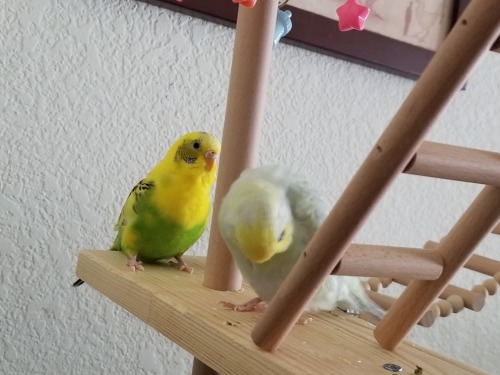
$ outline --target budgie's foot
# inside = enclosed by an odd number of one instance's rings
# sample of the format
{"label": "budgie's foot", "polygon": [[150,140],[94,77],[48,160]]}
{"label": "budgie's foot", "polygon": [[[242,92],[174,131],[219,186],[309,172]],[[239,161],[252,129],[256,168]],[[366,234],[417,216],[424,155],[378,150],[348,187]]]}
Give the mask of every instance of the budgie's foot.
{"label": "budgie's foot", "polygon": [[257,312],[262,313],[266,311],[267,307],[267,303],[258,297],[256,297],[245,303],[241,304],[234,304],[230,302],[222,301],[220,302],[224,307],[235,311],[242,312]]}
{"label": "budgie's foot", "polygon": [[136,256],[131,256],[127,258],[127,265],[134,273],[137,269],[139,271],[143,271],[144,269],[143,265],[142,267],[142,262],[136,260]]}
{"label": "budgie's foot", "polygon": [[356,310],[345,307],[343,307],[337,306],[337,309],[345,313],[346,314],[356,317],[360,317],[360,312]]}
{"label": "budgie's foot", "polygon": [[191,267],[186,263],[184,261],[180,255],[175,256],[175,258],[177,261],[177,263],[172,261],[168,263],[171,265],[178,267],[179,270],[191,274],[194,272],[194,269]]}

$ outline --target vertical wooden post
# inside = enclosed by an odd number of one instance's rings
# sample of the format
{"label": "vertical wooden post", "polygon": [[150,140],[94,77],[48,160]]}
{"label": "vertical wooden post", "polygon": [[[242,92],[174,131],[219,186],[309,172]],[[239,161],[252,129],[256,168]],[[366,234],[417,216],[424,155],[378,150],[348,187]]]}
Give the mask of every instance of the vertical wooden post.
{"label": "vertical wooden post", "polygon": [[[256,165],[258,160],[258,150],[263,119],[272,52],[272,48],[278,5],[278,0],[259,0],[252,10],[239,5],[234,47],[223,134],[219,173],[218,174],[204,282],[204,286],[218,290],[240,290],[242,281],[240,273],[219,233],[218,224],[219,207],[223,198],[234,180],[238,178],[242,170]],[[212,375],[216,372],[195,358],[192,371],[193,375]]]}
{"label": "vertical wooden post", "polygon": [[196,358],[194,358],[192,368],[192,375],[218,375],[218,373],[203,362],[200,360]]}
{"label": "vertical wooden post", "polygon": [[468,74],[484,52],[488,51],[500,32],[500,8],[498,0],[473,0],[462,15],[377,143],[344,192],[318,232],[307,247],[303,256],[299,260],[271,302],[269,308],[252,332],[253,341],[264,350],[274,351],[292,328],[319,286],[336,266],[344,254],[350,242],[377,202],[398,174],[401,173],[417,150],[423,138],[439,114],[457,91],[462,87]]}
{"label": "vertical wooden post", "polygon": [[243,169],[255,166],[258,160],[258,149],[264,113],[266,94],[272,51],[272,46],[278,6],[278,0],[258,0],[254,8],[239,7],[231,72],[222,142],[220,165],[217,181],[204,284],[207,287],[218,290],[239,290],[241,286],[241,276],[224,242],[220,236],[218,226],[218,214],[221,201],[234,180],[238,177]]}
{"label": "vertical wooden post", "polygon": [[489,233],[500,218],[500,187],[486,186],[450,232],[437,247],[444,260],[444,268],[440,277],[436,280],[429,281],[423,280],[417,280],[411,281],[403,293],[390,309],[376,328],[373,334],[384,349],[393,349],[400,343],[429,307],[445,288],[456,271],[463,267],[480,241]]}

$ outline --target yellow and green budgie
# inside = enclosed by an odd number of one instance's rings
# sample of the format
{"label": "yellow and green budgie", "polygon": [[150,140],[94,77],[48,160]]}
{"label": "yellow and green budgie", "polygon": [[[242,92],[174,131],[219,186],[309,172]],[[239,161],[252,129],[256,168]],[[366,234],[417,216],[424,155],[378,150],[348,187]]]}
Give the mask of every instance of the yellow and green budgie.
{"label": "yellow and green budgie", "polygon": [[[190,248],[200,237],[206,228],[212,207],[210,190],[216,178],[217,166],[216,160],[220,152],[220,141],[214,136],[205,132],[191,132],[179,138],[168,151],[165,157],[131,191],[123,207],[114,229],[118,232],[110,250],[122,251],[127,257],[127,266],[134,271],[143,269],[142,262],[173,258],[177,260],[179,269],[191,273],[192,269],[182,259],[182,254]],[[73,286],[81,285],[84,281],[78,280]]]}

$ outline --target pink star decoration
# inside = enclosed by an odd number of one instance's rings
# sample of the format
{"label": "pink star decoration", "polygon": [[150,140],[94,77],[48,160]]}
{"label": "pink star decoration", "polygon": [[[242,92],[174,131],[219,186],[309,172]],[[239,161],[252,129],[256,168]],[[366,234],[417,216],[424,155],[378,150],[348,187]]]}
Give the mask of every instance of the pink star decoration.
{"label": "pink star decoration", "polygon": [[233,0],[233,3],[238,3],[248,8],[252,8],[254,7],[257,0]]}
{"label": "pink star decoration", "polygon": [[369,8],[360,4],[355,0],[347,0],[342,6],[338,7],[336,11],[338,15],[339,19],[339,27],[340,31],[346,31],[354,29],[360,31],[364,29],[366,18],[368,17],[370,10]]}

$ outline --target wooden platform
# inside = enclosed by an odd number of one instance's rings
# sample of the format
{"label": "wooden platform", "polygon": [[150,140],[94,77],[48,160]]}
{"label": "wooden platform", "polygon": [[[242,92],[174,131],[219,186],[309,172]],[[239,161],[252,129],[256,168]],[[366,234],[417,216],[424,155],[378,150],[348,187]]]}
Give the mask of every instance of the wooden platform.
{"label": "wooden platform", "polygon": [[118,252],[95,250],[85,250],[80,253],[76,274],[88,284],[117,303],[221,374],[335,374],[339,375],[368,374],[394,375],[382,367],[387,363],[397,364],[403,367],[401,374],[413,374],[419,365],[423,370],[422,374],[487,374],[467,365],[459,363],[408,342],[403,343],[394,353],[380,348],[373,336],[373,326],[359,319],[338,312],[315,314],[311,323],[305,326],[296,326],[276,353],[266,353],[257,348],[250,339],[250,332],[260,315],[253,313],[242,313],[226,310],[219,301],[244,302],[256,295],[247,285],[242,292],[218,292],[202,286],[205,262],[205,257],[184,257],[196,271],[190,275],[169,266],[164,262],[146,264],[144,272],[131,273],[125,265],[125,256]]}

